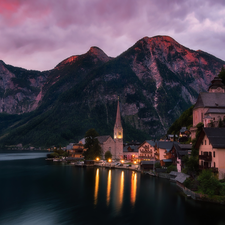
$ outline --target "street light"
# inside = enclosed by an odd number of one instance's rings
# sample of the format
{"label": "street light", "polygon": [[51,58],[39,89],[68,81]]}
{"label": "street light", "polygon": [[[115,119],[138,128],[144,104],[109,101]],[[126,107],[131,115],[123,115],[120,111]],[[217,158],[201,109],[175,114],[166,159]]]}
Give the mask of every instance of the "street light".
{"label": "street light", "polygon": [[99,157],[98,158],[97,156],[96,161],[99,161]]}

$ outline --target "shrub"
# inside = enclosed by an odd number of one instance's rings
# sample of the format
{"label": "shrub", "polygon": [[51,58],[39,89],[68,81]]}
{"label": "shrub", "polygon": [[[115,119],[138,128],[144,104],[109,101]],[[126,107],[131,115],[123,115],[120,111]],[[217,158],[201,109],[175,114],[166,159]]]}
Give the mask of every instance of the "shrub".
{"label": "shrub", "polygon": [[210,196],[217,194],[221,186],[219,181],[218,180],[214,175],[211,170],[203,170],[200,174],[198,178],[199,184],[199,189],[201,192]]}
{"label": "shrub", "polygon": [[105,158],[108,162],[108,159],[112,158],[112,155],[110,151],[106,151],[105,154]]}
{"label": "shrub", "polygon": [[170,173],[172,171],[177,171],[177,167],[175,165],[171,164],[171,165],[167,167],[167,173]]}
{"label": "shrub", "polygon": [[155,164],[155,168],[161,168],[161,164],[158,162],[156,163]]}

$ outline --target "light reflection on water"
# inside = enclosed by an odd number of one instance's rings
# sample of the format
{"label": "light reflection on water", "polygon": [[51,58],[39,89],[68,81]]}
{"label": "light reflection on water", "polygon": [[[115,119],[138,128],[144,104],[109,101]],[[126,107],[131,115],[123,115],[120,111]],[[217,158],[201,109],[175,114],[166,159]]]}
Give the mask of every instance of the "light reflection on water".
{"label": "light reflection on water", "polygon": [[121,171],[120,177],[120,181],[119,196],[119,203],[117,209],[118,213],[119,212],[122,206],[124,194],[124,171]]}
{"label": "light reflection on water", "polygon": [[136,172],[132,172],[131,181],[131,202],[132,206],[134,206],[136,199],[137,185],[137,174]]}
{"label": "light reflection on water", "polygon": [[111,189],[111,168],[108,172],[107,185],[107,194],[106,198],[107,206],[109,206],[110,199]]}
{"label": "light reflection on water", "polygon": [[99,168],[96,169],[95,183],[94,198],[94,205],[96,205],[98,200],[98,196],[99,186]]}

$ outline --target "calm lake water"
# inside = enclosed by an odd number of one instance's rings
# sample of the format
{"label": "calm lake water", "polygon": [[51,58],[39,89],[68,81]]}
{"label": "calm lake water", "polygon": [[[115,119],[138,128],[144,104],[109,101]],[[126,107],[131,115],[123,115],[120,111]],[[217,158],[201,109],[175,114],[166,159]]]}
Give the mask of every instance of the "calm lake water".
{"label": "calm lake water", "polygon": [[44,160],[46,153],[29,152],[17,153],[6,153],[0,152],[0,225],[44,225],[101,224],[125,224],[177,225],[204,225],[208,224],[219,225],[225,225],[225,207],[220,205],[197,202],[190,199],[186,199],[180,192],[176,185],[164,179],[151,177],[150,176],[126,170],[97,168],[81,168],[50,162]]}

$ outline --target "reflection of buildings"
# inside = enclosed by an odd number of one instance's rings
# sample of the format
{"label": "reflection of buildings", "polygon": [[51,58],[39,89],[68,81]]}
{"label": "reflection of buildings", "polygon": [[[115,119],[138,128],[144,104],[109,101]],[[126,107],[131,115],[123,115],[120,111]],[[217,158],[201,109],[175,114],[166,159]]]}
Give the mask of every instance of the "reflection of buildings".
{"label": "reflection of buildings", "polygon": [[107,187],[107,194],[106,198],[107,206],[108,206],[110,201],[111,187],[111,170],[108,171]]}
{"label": "reflection of buildings", "polygon": [[96,171],[95,184],[94,199],[94,203],[96,206],[98,198],[99,183],[99,168],[97,168]]}
{"label": "reflection of buildings", "polygon": [[131,181],[131,204],[134,206],[136,200],[137,188],[137,174],[136,172],[132,172]]}

